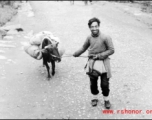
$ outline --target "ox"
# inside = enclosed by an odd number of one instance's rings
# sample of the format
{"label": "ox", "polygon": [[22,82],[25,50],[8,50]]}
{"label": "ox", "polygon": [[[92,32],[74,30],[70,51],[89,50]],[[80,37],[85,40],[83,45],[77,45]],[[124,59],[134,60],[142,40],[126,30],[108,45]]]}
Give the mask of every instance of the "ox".
{"label": "ox", "polygon": [[58,49],[58,42],[54,41],[50,41],[49,39],[45,38],[42,42],[42,51],[43,65],[45,65],[48,73],[48,78],[51,78],[50,72],[50,68],[48,64],[49,63],[51,62],[52,66],[52,74],[54,77],[55,73],[55,62],[60,62],[61,60],[61,59]]}

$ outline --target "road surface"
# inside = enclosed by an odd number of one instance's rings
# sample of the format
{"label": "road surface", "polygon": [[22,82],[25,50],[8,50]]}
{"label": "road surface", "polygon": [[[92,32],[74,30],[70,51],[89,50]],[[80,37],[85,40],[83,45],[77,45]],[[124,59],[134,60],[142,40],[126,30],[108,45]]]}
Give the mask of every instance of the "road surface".
{"label": "road surface", "polygon": [[[30,1],[30,4],[34,13],[34,17],[28,17],[26,12],[19,13],[9,24],[21,24],[24,30],[25,31],[19,33],[19,35],[13,35],[14,39],[6,40],[6,44],[12,45],[15,47],[8,48],[0,47],[1,55],[6,57],[6,59],[1,59],[0,66],[1,75],[0,78],[1,83],[0,86],[0,118],[3,119],[8,118],[19,119],[51,119],[49,118],[69,119],[80,118],[91,119],[99,118],[97,119],[120,118],[152,118],[152,113],[147,115],[146,110],[152,110],[151,92],[152,90],[152,47],[152,30],[144,23],[139,19],[145,16],[137,16],[131,13],[128,8],[131,8],[120,3],[110,2],[105,1],[95,2],[91,5],[85,6],[83,2],[77,0],[73,6],[67,1],[62,2],[50,1]],[[49,80],[48,81],[46,68],[42,66],[42,60],[35,60],[23,51],[23,44],[29,40],[26,36],[32,31],[35,33],[45,30],[46,31],[50,31],[61,39],[67,54],[71,54],[81,47],[86,38],[90,33],[87,25],[88,20],[93,17],[98,17],[101,21],[100,31],[111,36],[115,47],[115,54],[111,56],[112,75],[113,75],[110,81],[110,99],[112,106],[111,110],[142,110],[142,114],[124,114],[120,113],[110,114],[103,114],[104,107],[103,100],[101,93],[98,97],[100,101],[97,107],[92,107],[90,103],[91,99],[88,76],[85,75],[84,67],[87,61],[87,58],[82,58],[66,57],[62,58],[62,62],[56,64],[56,75]],[[86,51],[83,55],[87,55]]]}

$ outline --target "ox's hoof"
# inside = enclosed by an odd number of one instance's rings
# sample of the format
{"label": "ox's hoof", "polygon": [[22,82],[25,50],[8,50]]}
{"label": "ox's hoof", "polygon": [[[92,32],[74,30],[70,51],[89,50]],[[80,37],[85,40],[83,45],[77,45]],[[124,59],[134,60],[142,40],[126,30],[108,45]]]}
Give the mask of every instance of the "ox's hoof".
{"label": "ox's hoof", "polygon": [[48,75],[48,79],[52,78],[50,77],[52,76]]}
{"label": "ox's hoof", "polygon": [[52,72],[52,76],[56,75],[55,74],[55,72]]}

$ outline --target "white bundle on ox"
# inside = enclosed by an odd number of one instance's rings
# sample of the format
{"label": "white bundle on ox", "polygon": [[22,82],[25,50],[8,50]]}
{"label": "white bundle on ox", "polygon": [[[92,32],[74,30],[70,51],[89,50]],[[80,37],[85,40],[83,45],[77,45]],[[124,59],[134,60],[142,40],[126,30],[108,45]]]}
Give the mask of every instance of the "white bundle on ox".
{"label": "white bundle on ox", "polygon": [[36,45],[26,44],[24,47],[25,52],[31,56],[32,57],[38,60],[42,59],[42,53],[39,47],[39,46]]}
{"label": "white bundle on ox", "polygon": [[38,60],[42,59],[43,57],[43,65],[45,65],[47,69],[48,73],[48,76],[50,79],[51,75],[50,77],[48,62],[51,62],[52,66],[52,75],[56,74],[55,73],[55,61],[60,62],[61,60],[61,58],[65,51],[61,44],[61,42],[58,37],[54,36],[51,32],[47,31],[43,31],[41,32],[40,32],[31,37],[31,39],[30,39],[28,44],[24,45],[24,49],[26,53],[30,55],[32,57]]}

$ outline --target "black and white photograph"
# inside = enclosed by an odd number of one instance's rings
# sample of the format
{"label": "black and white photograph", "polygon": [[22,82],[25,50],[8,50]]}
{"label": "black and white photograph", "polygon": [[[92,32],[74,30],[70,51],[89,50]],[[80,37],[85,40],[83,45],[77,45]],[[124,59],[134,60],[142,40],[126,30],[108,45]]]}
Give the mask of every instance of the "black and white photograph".
{"label": "black and white photograph", "polygon": [[0,3],[0,119],[152,119],[152,1],[140,1],[132,0],[120,1],[116,0],[114,1],[82,0],[78,1],[74,0],[64,1],[65,0],[31,1],[8,1],[1,0]]}

